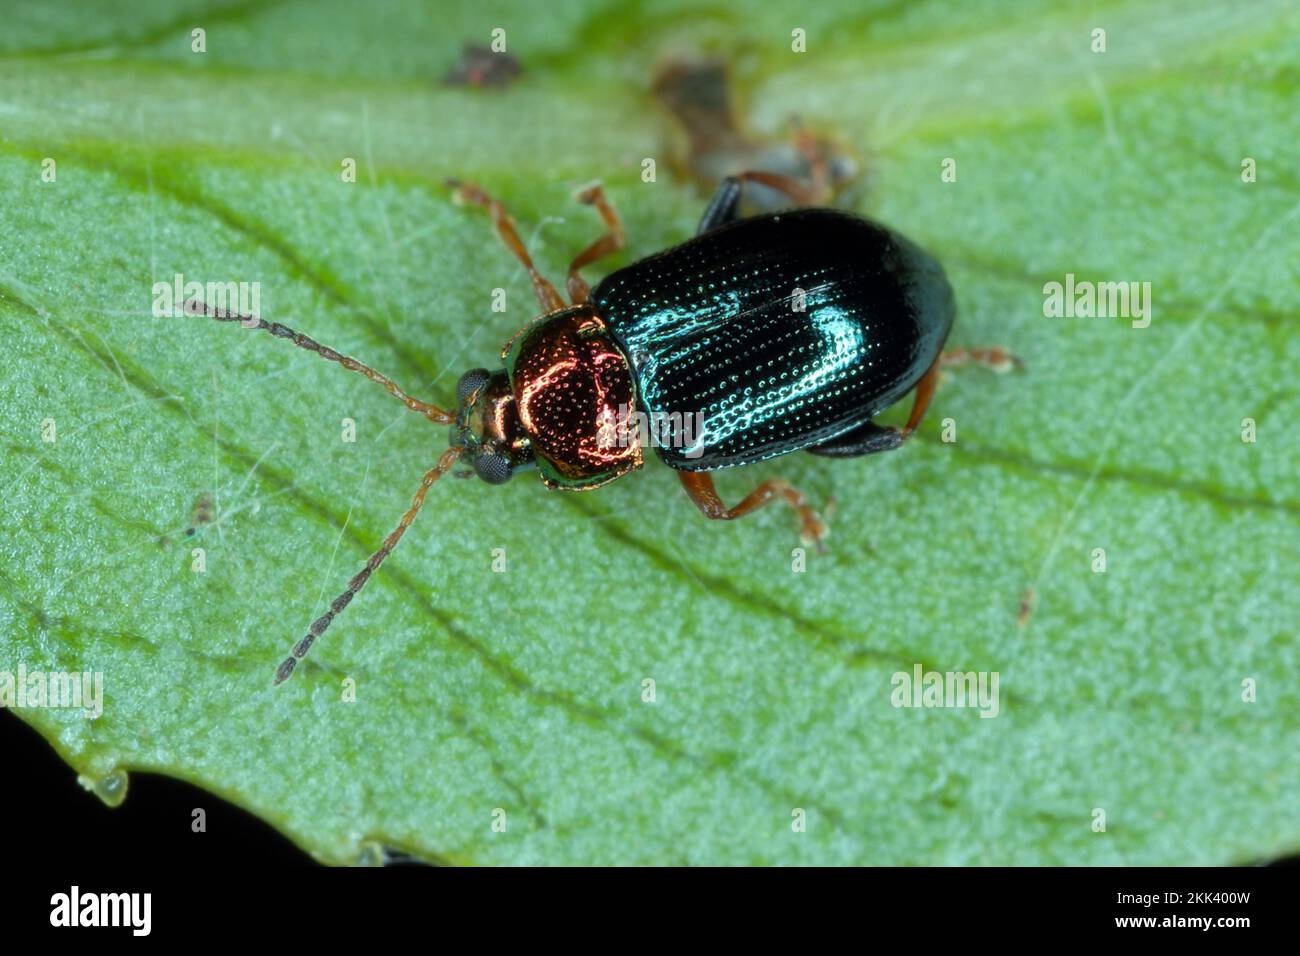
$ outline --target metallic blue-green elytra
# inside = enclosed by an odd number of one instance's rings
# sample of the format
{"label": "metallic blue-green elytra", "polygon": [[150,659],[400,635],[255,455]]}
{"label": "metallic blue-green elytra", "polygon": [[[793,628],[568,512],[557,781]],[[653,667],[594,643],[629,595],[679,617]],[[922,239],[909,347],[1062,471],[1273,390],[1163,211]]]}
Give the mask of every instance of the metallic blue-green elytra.
{"label": "metallic blue-green elytra", "polygon": [[802,449],[823,448],[856,429],[911,390],[936,361],[954,320],[953,294],[942,269],[933,258],[899,233],[860,217],[827,209],[805,209],[736,220],[608,275],[592,292],[591,303],[631,365],[638,404],[647,415],[697,415],[691,443],[658,443],[655,449],[666,464],[685,471],[705,471],[755,462]]}

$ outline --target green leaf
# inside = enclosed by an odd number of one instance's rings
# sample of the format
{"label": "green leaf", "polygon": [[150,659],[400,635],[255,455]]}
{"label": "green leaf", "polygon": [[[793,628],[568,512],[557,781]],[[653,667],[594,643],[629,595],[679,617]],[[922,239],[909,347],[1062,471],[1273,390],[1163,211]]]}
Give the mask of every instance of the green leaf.
{"label": "green leaf", "polygon": [[[180,776],[252,810],[325,862],[365,860],[375,843],[447,863],[1221,864],[1265,859],[1300,847],[1298,535],[1300,182],[1294,168],[1295,85],[1300,77],[1300,15],[1290,1],[1101,3],[1090,13],[1003,2],[656,3],[633,13],[614,3],[428,5],[100,2],[11,9],[0,42],[0,321],[3,325],[0,671],[102,671],[103,714],[17,708],[90,783],[129,769]],[[896,453],[840,463],[800,454],[718,477],[728,502],[775,474],[835,507],[829,554],[792,573],[793,518],[775,505],[737,524],[704,522],[657,463],[590,496],[444,480],[401,546],[287,684],[271,688],[274,665],[391,528],[447,439],[372,385],[268,336],[196,318],[153,318],[154,281],[260,281],[262,312],[390,374],[416,395],[448,403],[461,370],[487,363],[535,310],[527,281],[478,210],[455,207],[440,184],[449,174],[478,180],[508,203],[544,272],[554,278],[601,227],[570,193],[598,176],[626,221],[629,245],[610,268],[688,237],[705,200],[661,166],[657,183],[641,182],[641,158],[662,155],[666,126],[647,89],[663,53],[690,47],[731,57],[752,127],[780,139],[792,114],[847,141],[870,171],[860,209],[919,239],[947,265],[960,305],[951,345],[1006,344],[1026,361],[1015,375],[963,368],[946,377],[919,437]],[[893,675],[925,670],[998,672],[1000,712],[892,706]],[[1152,320],[1044,316],[1044,285],[1078,280],[1151,282]],[[483,41],[501,26],[525,73],[504,92],[440,87],[462,41]],[[206,28],[206,54],[191,53],[191,28]],[[358,182],[339,181],[344,157],[358,161]],[[807,30],[808,52],[791,53],[792,28]],[[495,287],[507,289],[508,312],[490,311]],[[193,522],[205,494],[213,520]]]}

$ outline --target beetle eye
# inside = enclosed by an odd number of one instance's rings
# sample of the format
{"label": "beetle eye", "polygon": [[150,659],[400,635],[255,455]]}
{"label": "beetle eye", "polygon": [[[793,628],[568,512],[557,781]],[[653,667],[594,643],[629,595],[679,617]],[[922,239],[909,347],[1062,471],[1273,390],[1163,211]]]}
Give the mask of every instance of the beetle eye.
{"label": "beetle eye", "polygon": [[512,476],[512,467],[508,459],[504,456],[492,453],[483,453],[474,459],[473,465],[476,475],[487,483],[496,485],[506,483]]}
{"label": "beetle eye", "polygon": [[457,386],[457,401],[461,404],[474,392],[482,387],[488,381],[489,373],[486,369],[476,368],[468,371],[461,376]]}

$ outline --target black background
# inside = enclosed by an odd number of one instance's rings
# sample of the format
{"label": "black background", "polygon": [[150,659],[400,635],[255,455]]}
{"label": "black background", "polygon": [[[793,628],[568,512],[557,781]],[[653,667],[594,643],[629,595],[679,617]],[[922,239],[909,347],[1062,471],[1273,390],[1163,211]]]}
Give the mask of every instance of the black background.
{"label": "black background", "polygon": [[[0,713],[0,747],[7,778],[0,791],[1,820],[18,825],[23,832],[14,835],[25,841],[39,841],[42,853],[73,862],[90,854],[99,859],[133,860],[161,867],[187,869],[241,870],[253,866],[316,866],[314,860],[268,824],[216,796],[184,782],[157,774],[131,772],[127,799],[117,808],[109,808],[99,797],[78,785],[76,774],[36,732],[9,713]],[[1299,854],[1278,859],[1240,862],[1300,868]],[[201,806],[206,812],[206,833],[191,832],[192,811]],[[410,862],[394,854],[394,863]]]}
{"label": "black background", "polygon": [[[539,941],[585,937],[608,944],[614,939],[700,942],[712,933],[734,950],[747,935],[772,947],[772,932],[784,927],[805,945],[821,937],[838,949],[847,940],[905,939],[919,945],[1053,939],[1067,933],[1073,942],[1129,936],[1178,942],[1212,938],[1216,950],[1285,934],[1293,940],[1300,856],[1265,865],[1219,868],[1001,868],[785,869],[569,869],[539,877],[523,869],[392,866],[370,871],[325,869],[261,820],[196,787],[159,775],[133,772],[124,804],[113,810],[77,783],[76,775],[38,734],[11,714],[0,712],[0,752],[5,770],[0,807],[8,878],[0,896],[0,929],[6,944],[40,940],[138,943],[130,927],[51,927],[53,894],[146,892],[150,899],[150,937],[164,944],[318,942],[335,951],[351,940],[368,947],[386,941],[393,929],[430,938],[472,932],[501,946],[513,939],[534,948]],[[1117,894],[1175,891],[1250,891],[1248,903],[1141,907],[1117,902]],[[1116,925],[1117,917],[1248,917],[1248,928],[1139,928]],[[206,809],[206,833],[191,832],[193,808]]]}
{"label": "black background", "polygon": [[[6,779],[0,789],[0,804],[6,832],[42,855],[67,861],[146,861],[161,868],[236,870],[259,864],[271,866],[314,866],[312,858],[267,824],[218,797],[182,781],[156,774],[131,772],[126,800],[114,809],[77,783],[77,773],[32,729],[11,714],[0,712],[0,747]],[[206,813],[206,833],[192,832],[192,810],[202,807]]]}

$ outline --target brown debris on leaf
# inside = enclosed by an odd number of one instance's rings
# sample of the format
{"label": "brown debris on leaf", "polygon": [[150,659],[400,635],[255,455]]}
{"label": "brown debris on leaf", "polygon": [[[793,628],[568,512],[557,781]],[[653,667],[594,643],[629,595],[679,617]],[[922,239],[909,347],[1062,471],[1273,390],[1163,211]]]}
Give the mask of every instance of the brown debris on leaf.
{"label": "brown debris on leaf", "polygon": [[446,86],[462,86],[474,88],[504,88],[514,81],[522,72],[521,64],[514,56],[505,52],[495,52],[486,46],[467,43],[463,46],[460,58],[449,70],[441,82]]}
{"label": "brown debris on leaf", "polygon": [[[674,172],[697,183],[705,191],[712,191],[725,177],[744,171],[764,171],[794,178],[816,192],[827,204],[860,176],[860,163],[840,142],[804,129],[796,118],[792,118],[791,136],[760,138],[748,134],[738,121],[732,95],[729,68],[721,59],[681,59],[665,62],[656,73],[652,88],[655,96],[671,114],[684,137],[668,153]],[[773,190],[756,185],[745,198],[753,213],[788,207],[788,200]]]}
{"label": "brown debris on leaf", "polygon": [[204,492],[197,497],[191,516],[191,523],[185,532],[186,536],[193,536],[196,532],[197,528],[212,522],[213,518],[213,502],[211,497],[208,493]]}

